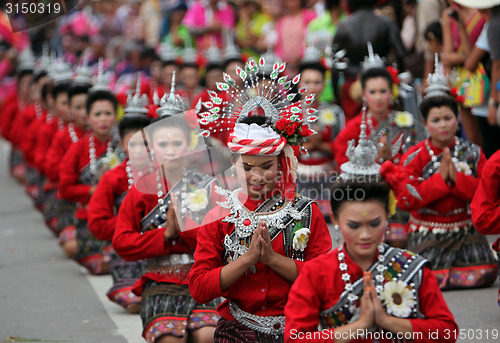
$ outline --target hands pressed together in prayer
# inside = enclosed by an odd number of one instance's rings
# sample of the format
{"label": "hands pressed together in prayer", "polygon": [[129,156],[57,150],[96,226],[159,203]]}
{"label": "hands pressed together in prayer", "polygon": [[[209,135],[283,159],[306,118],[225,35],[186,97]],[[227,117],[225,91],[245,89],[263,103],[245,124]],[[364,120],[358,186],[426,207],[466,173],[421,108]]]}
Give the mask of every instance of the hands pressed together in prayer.
{"label": "hands pressed together in prayer", "polygon": [[269,232],[267,225],[264,221],[260,221],[257,226],[252,237],[248,250],[245,255],[241,257],[246,256],[250,267],[254,265],[259,262],[266,264],[272,264],[274,258],[277,254],[273,249],[271,240]]}
{"label": "hands pressed together in prayer", "polygon": [[443,150],[443,156],[441,161],[441,165],[439,169],[439,172],[445,182],[453,184],[456,182],[457,170],[455,165],[452,160],[449,148],[445,147]]}

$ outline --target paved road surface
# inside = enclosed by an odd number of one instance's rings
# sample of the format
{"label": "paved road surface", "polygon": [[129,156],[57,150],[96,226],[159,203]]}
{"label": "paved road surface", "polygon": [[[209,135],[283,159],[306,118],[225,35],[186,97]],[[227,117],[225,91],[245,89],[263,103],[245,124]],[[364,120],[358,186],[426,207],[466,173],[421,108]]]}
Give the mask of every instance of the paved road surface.
{"label": "paved road surface", "polygon": [[[125,313],[121,308],[107,300],[105,293],[111,284],[111,276],[90,276],[73,261],[66,259],[58,245],[56,239],[43,224],[41,215],[34,209],[22,187],[14,182],[7,172],[7,159],[9,147],[4,141],[0,141],[0,342],[18,341],[33,342],[122,343],[139,343],[144,342],[140,336],[142,327],[139,316]],[[500,330],[500,309],[495,302],[498,283],[494,287],[485,289],[460,291],[450,291],[443,293],[461,329],[475,329],[479,331],[463,331],[471,337],[458,342],[499,342],[491,338],[492,330]],[[485,339],[488,333],[491,339]],[[478,336],[481,332],[483,339]]]}

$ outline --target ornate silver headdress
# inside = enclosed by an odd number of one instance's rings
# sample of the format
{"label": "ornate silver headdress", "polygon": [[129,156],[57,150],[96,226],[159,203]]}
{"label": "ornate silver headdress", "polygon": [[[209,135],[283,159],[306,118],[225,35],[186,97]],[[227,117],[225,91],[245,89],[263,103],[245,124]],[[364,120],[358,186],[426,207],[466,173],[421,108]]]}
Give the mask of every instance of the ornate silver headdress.
{"label": "ornate silver headdress", "polygon": [[56,83],[71,80],[73,76],[72,68],[67,63],[63,61],[62,57],[56,57],[54,53],[51,58],[51,63],[48,70],[48,78],[52,79]]}
{"label": "ornate silver headdress", "polygon": [[133,97],[131,92],[128,96],[126,106],[124,110],[124,117],[141,117],[145,116],[148,112],[147,106],[148,104],[148,98],[146,94],[141,94],[141,73],[138,73],[137,78],[136,91]]}
{"label": "ornate silver headdress", "polygon": [[376,179],[380,176],[380,165],[375,162],[378,152],[376,147],[372,140],[368,139],[366,133],[366,105],[363,109],[361,129],[357,147],[354,139],[349,141],[346,155],[350,161],[342,164],[340,168],[342,172],[340,177],[345,180],[373,181],[372,177]]}
{"label": "ornate silver headdress", "polygon": [[109,91],[110,78],[109,74],[105,73],[104,74],[103,58],[100,58],[98,62],[98,72],[96,76],[94,76],[93,81],[94,86],[88,90],[90,91],[88,92],[105,91]]}
{"label": "ornate silver headdress", "polygon": [[225,61],[236,59],[240,60],[241,58],[241,52],[238,46],[237,47],[234,41],[234,37],[231,31],[227,29],[224,32],[225,41],[224,58]]}
{"label": "ornate silver headdress", "polygon": [[170,41],[166,41],[162,43],[161,44],[159,48],[158,53],[158,54],[161,60],[165,62],[170,62],[175,61],[178,57],[174,47],[171,45]]}
{"label": "ornate silver headdress", "polygon": [[[222,92],[227,90],[230,101],[225,101],[214,91],[207,91],[211,99],[201,104],[208,110],[198,114],[200,124],[207,125],[213,122],[238,122],[247,117],[254,110],[262,108],[265,116],[274,126],[281,117],[281,112],[285,110],[297,119],[302,115],[304,120],[308,122],[317,121],[316,108],[306,108],[314,102],[315,94],[308,95],[302,100],[292,103],[296,96],[306,92],[307,87],[300,88],[297,93],[292,93],[293,85],[297,85],[300,80],[300,73],[288,81],[288,76],[279,76],[286,70],[286,63],[273,63],[269,78],[266,78],[266,62],[263,55],[257,64],[252,58],[247,61],[244,69],[236,66],[236,72],[243,82],[244,86],[240,87],[227,73],[223,73],[223,82],[217,82],[217,89]],[[201,135],[210,136],[210,130],[204,130]],[[226,130],[232,130],[231,126]]]}
{"label": "ornate silver headdress", "polygon": [[186,110],[186,106],[181,96],[175,94],[175,70],[173,73],[171,86],[170,93],[163,96],[160,101],[160,106],[156,112],[160,117],[166,117],[181,113]]}
{"label": "ornate silver headdress", "polygon": [[18,61],[17,68],[16,67],[17,72],[28,71],[34,71],[36,61],[32,51],[29,47],[23,50],[19,55]]}
{"label": "ornate silver headdress", "polygon": [[50,51],[48,42],[44,42],[43,44],[42,53],[39,57],[36,64],[35,69],[35,74],[39,74],[44,72],[48,72],[51,62]]}
{"label": "ornate silver headdress", "polygon": [[314,46],[312,45],[307,47],[302,58],[300,62],[301,64],[320,63],[321,63],[321,59],[322,55],[320,50]]}
{"label": "ornate silver headdress", "polygon": [[83,61],[81,65],[76,68],[76,73],[73,80],[74,84],[92,84],[93,69],[88,65],[89,61],[90,50],[88,48],[85,52]]}
{"label": "ornate silver headdress", "polygon": [[213,45],[207,49],[205,54],[207,62],[207,65],[220,65],[222,62],[222,57],[220,49],[217,46]]}
{"label": "ornate silver headdress", "polygon": [[186,47],[183,52],[182,59],[183,64],[197,65],[197,50],[191,47]]}
{"label": "ornate silver headdress", "polygon": [[362,63],[362,72],[373,68],[385,68],[385,64],[383,59],[377,54],[374,53],[372,43],[370,42],[367,43],[368,53],[368,57],[367,55]]}
{"label": "ornate silver headdress", "polygon": [[439,71],[439,58],[437,52],[435,55],[435,70],[433,74],[429,74],[427,78],[427,87],[425,91],[424,99],[437,96],[444,96],[449,95],[450,89],[448,85],[448,79],[443,75]]}

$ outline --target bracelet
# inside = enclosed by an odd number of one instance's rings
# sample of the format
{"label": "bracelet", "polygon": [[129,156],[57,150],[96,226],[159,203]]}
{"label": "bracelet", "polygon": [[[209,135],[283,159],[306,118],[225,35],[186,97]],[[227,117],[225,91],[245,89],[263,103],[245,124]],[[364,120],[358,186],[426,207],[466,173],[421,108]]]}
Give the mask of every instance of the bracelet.
{"label": "bracelet", "polygon": [[488,101],[488,106],[491,107],[499,107],[499,102],[494,100],[491,96]]}

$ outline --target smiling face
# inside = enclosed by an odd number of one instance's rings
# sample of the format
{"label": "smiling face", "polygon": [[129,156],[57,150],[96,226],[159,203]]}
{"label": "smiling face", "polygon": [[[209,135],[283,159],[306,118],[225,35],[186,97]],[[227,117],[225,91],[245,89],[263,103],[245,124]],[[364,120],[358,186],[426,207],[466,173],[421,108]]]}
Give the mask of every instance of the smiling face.
{"label": "smiling face", "polygon": [[384,115],[388,113],[390,106],[392,96],[390,86],[388,82],[385,78],[381,77],[376,77],[367,80],[363,91],[363,95],[366,99],[368,110],[371,113],[375,115]]}
{"label": "smiling face", "polygon": [[276,180],[278,173],[278,156],[266,156],[242,155],[235,160],[234,165],[238,179],[242,186],[243,191],[255,200],[264,199],[265,195],[276,187]]}
{"label": "smiling face", "polygon": [[99,137],[107,137],[110,133],[116,118],[116,113],[113,105],[110,101],[106,100],[97,100],[92,104],[88,118],[91,130],[93,134]]}
{"label": "smiling face", "polygon": [[434,107],[430,109],[426,120],[425,125],[429,132],[432,145],[443,147],[450,145],[453,141],[456,132],[458,128],[458,121],[457,117],[453,113],[452,109],[447,106],[442,106],[440,107]]}
{"label": "smiling face", "polygon": [[359,265],[371,265],[376,253],[379,243],[381,243],[384,237],[387,225],[387,214],[384,205],[380,201],[374,200],[356,201],[343,202],[338,212],[335,224],[339,225],[346,247],[347,252],[352,259]]}
{"label": "smiling face", "polygon": [[181,128],[175,127],[160,127],[155,130],[152,135],[152,148],[155,153],[155,157],[158,163],[164,166],[165,171],[182,168],[182,158],[186,155],[188,147],[188,141],[185,133]]}

